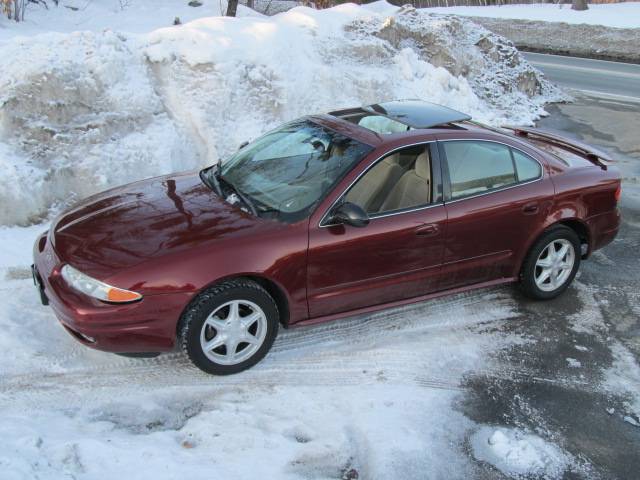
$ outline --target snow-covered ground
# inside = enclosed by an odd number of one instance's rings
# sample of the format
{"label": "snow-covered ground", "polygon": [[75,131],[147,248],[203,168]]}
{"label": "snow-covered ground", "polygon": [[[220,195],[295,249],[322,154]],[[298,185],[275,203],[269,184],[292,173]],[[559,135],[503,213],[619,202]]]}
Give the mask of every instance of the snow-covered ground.
{"label": "snow-covered ground", "polygon": [[471,6],[437,7],[429,10],[434,12],[467,16],[531,20],[536,21],[561,22],[573,24],[580,24],[601,25],[619,28],[640,28],[640,2],[620,2],[622,3],[589,4],[589,9],[585,11],[573,11],[570,4],[561,4],[549,3],[493,6]]}

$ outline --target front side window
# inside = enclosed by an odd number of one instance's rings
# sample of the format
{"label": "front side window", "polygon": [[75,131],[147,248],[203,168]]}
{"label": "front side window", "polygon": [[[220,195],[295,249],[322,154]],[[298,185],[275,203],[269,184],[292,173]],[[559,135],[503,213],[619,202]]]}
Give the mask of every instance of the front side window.
{"label": "front side window", "polygon": [[431,202],[432,194],[431,158],[429,148],[423,145],[403,149],[386,156],[369,169],[347,192],[344,199],[360,206],[371,216],[379,214],[424,206]]}
{"label": "front side window", "polygon": [[450,195],[453,200],[499,189],[537,178],[541,175],[541,168],[538,162],[522,153],[505,145],[487,141],[447,141],[442,143],[445,152],[450,181]]}
{"label": "front side window", "polygon": [[347,172],[372,150],[370,146],[308,120],[300,120],[285,125],[264,135],[240,150],[231,158],[223,164],[220,172],[223,179],[229,182],[255,205],[257,211],[262,216],[290,222],[305,218],[311,210]]}

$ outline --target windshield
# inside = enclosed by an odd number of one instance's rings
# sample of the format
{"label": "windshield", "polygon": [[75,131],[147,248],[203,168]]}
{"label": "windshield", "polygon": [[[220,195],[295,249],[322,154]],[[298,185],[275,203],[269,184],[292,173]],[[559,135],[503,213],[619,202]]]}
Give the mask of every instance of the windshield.
{"label": "windshield", "polygon": [[296,221],[306,217],[312,209],[344,175],[366,155],[373,148],[344,135],[307,120],[299,120],[287,124],[266,134],[243,148],[222,165],[220,172],[222,179],[232,185],[252,202],[259,215],[289,222]]}

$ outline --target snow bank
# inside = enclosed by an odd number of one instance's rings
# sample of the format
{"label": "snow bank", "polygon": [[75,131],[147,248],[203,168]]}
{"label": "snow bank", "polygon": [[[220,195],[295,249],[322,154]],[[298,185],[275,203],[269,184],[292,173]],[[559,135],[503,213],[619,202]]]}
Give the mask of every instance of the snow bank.
{"label": "snow bank", "polygon": [[147,67],[132,40],[111,32],[100,33],[81,32],[70,34],[46,34],[31,38],[19,38],[6,43],[0,67],[0,224],[28,224],[46,216],[49,208],[63,206],[106,187],[158,174],[198,166],[199,162],[186,138],[182,137],[157,94]]}
{"label": "snow bank", "polygon": [[620,3],[589,4],[589,10],[579,11],[572,10],[570,4],[554,4],[550,3],[490,6],[469,6],[439,7],[428,10],[438,13],[497,18],[518,19],[538,21],[561,22],[576,24],[601,25],[620,28],[640,28],[640,2],[624,2]]}
{"label": "snow bank", "polygon": [[458,435],[471,423],[460,414],[450,411],[451,393],[399,386],[393,389],[385,386],[369,387],[364,391],[354,387],[303,388],[261,387],[216,390],[214,395],[190,392],[189,396],[162,391],[70,411],[65,414],[54,408],[26,414],[13,411],[6,414],[0,426],[0,462],[6,479],[116,478],[126,472],[126,478],[131,480],[191,478],[252,479],[288,479],[292,480],[357,478],[370,479],[471,478],[473,472],[456,443]]}
{"label": "snow bank", "polygon": [[465,111],[483,121],[527,123],[543,113],[544,102],[559,98],[559,93],[546,83],[509,42],[468,21],[452,16],[439,16],[409,8],[398,9],[382,2],[366,8],[348,4],[322,11],[299,7],[270,18],[257,16],[240,18],[209,17],[143,34],[126,34],[109,31],[41,34],[33,37],[15,37],[1,43],[0,79],[0,224],[26,224],[44,219],[52,212],[96,191],[141,178],[210,164],[229,155],[240,143],[281,122],[309,113],[399,98],[422,98]]}
{"label": "snow bank", "polygon": [[562,478],[563,474],[570,464],[570,457],[554,444],[548,442],[536,435],[524,432],[518,429],[482,427],[470,438],[475,458],[489,463],[506,475],[517,477],[528,477],[533,475],[549,479]]}

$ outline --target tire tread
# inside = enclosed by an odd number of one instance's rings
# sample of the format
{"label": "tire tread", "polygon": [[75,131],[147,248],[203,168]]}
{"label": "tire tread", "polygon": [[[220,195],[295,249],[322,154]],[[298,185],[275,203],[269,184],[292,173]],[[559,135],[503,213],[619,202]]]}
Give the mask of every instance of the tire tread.
{"label": "tire tread", "polygon": [[[212,286],[202,292],[194,298],[180,318],[178,336],[180,348],[193,364],[204,370],[188,347],[188,343],[194,321],[201,315],[209,303],[222,294],[232,289],[251,289],[264,295],[265,299],[269,299],[278,317],[279,323],[279,312],[277,304],[268,292],[260,285],[252,280],[244,278],[230,279],[223,282]],[[237,373],[245,368],[232,368],[242,364],[230,366],[224,366],[228,372],[219,371],[215,374],[226,374]],[[275,336],[274,334],[273,338],[266,337],[265,342],[273,343]]]}

